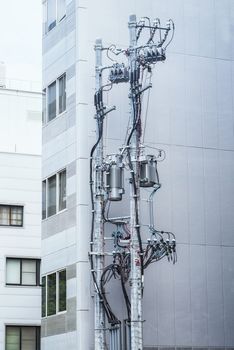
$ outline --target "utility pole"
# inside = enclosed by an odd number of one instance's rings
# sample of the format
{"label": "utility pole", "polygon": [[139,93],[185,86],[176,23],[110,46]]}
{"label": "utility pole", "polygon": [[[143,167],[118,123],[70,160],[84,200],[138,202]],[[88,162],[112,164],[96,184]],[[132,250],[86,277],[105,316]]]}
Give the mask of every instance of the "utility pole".
{"label": "utility pole", "polygon": [[[106,350],[106,332],[109,328],[110,341],[109,350],[122,350],[121,339],[121,321],[112,308],[105,288],[111,278],[120,279],[127,312],[126,333],[125,343],[129,350],[143,350],[143,330],[142,305],[144,282],[144,270],[152,263],[167,257],[168,261],[176,262],[176,248],[175,235],[171,232],[159,231],[154,227],[153,196],[161,186],[157,169],[157,162],[165,152],[159,148],[156,155],[145,153],[145,146],[141,147],[141,95],[153,85],[146,85],[142,83],[147,74],[151,74],[153,66],[158,62],[166,59],[165,50],[172,40],[174,33],[174,24],[171,18],[163,28],[158,17],[151,22],[149,17],[144,17],[137,23],[136,16],[132,15],[129,19],[130,46],[126,49],[116,48],[115,44],[103,49],[101,39],[96,40],[95,48],[96,60],[96,86],[94,100],[96,111],[97,139],[90,152],[90,188],[92,208],[92,218],[90,248],[90,255],[91,271],[95,288],[94,308],[95,312],[95,350]],[[103,103],[103,91],[108,91],[103,88],[108,86],[109,92],[115,84],[130,83],[129,98],[131,107],[129,124],[131,129],[126,131],[126,144],[114,154],[107,154],[104,160],[103,143],[103,124],[106,115],[115,109],[115,106],[108,108]],[[124,193],[124,169],[129,171],[129,183],[130,189],[129,200],[130,216],[108,217],[109,207],[106,211],[106,203],[121,201]],[[149,214],[150,218],[149,229],[150,237],[143,243],[141,236],[140,213],[140,187],[152,188],[152,192],[149,197]],[[115,227],[111,237],[104,237],[104,223],[108,223]],[[115,62],[108,54],[117,55],[124,54],[128,61],[127,65],[122,62]],[[113,240],[114,250],[108,253],[104,251],[104,241],[109,238]],[[111,65],[102,66],[102,53],[104,49],[107,53],[107,57],[112,61]],[[138,42],[143,30],[149,33],[148,40],[142,44]],[[104,255],[112,256],[114,261],[105,267]],[[103,85],[102,78],[104,69],[109,83]],[[130,281],[130,299],[126,288],[127,281]],[[171,36],[168,41],[168,32],[173,29]],[[105,317],[108,324],[108,329],[105,325]]]}
{"label": "utility pole", "polygon": [[137,111],[136,95],[139,94],[139,84],[136,44],[137,40],[136,39],[137,32],[136,23],[136,15],[131,15],[129,19],[130,45],[129,56],[130,78],[130,82],[131,86],[130,90],[131,108],[131,119],[133,132],[129,146],[130,150],[128,152],[130,153],[129,162],[131,163],[130,170],[131,175],[130,180],[130,227],[131,239],[130,244],[131,266],[131,275],[130,279],[131,291],[131,350],[143,350],[142,306],[142,296],[143,286],[142,263],[141,248],[139,242],[140,233],[139,216],[140,199],[139,166],[139,145],[140,137],[139,132],[137,129],[137,120],[136,109]]}
{"label": "utility pole", "polygon": [[[94,246],[95,266],[94,264],[96,280],[95,301],[95,350],[105,350],[105,318],[103,306],[100,293],[100,284],[101,276],[104,266],[104,226],[102,214],[104,201],[103,184],[103,173],[102,169],[103,161],[103,137],[100,137],[100,123],[102,123],[102,117],[103,109],[96,113],[97,131],[97,142],[98,142],[95,159],[95,205],[94,240],[93,244]],[[96,91],[101,99],[100,103],[102,106],[102,93],[101,89],[102,85],[102,46],[102,39],[97,39],[95,44],[96,64]]]}

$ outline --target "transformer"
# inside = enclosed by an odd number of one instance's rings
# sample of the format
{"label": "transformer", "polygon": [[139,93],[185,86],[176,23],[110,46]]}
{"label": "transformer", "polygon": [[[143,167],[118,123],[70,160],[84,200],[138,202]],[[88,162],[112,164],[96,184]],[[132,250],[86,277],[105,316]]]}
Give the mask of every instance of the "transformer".
{"label": "transformer", "polygon": [[147,155],[144,160],[140,161],[140,187],[152,187],[156,184],[159,184],[159,181],[157,169],[157,161],[154,155]]}
{"label": "transformer", "polygon": [[122,162],[122,156],[118,155],[117,155],[110,157],[110,161],[108,164],[108,169],[106,172],[106,188],[108,195],[108,199],[111,201],[118,201],[122,200],[122,194],[124,194],[124,172],[123,170],[124,166]]}

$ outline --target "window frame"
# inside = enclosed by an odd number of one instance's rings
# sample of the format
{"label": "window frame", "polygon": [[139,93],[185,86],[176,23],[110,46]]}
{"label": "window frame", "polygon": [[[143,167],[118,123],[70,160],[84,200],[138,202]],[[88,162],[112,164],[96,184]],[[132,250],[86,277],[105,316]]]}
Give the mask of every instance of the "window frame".
{"label": "window frame", "polygon": [[[45,183],[45,217],[43,217],[43,207],[42,210],[42,221],[54,216],[66,210],[67,210],[67,169],[65,168],[63,168],[56,173],[51,175],[42,181],[42,192],[43,190],[43,183]],[[49,194],[48,189],[49,191],[48,184],[48,180],[55,175],[56,175],[56,210],[55,214],[48,216],[48,202]],[[60,174],[65,171],[66,177],[66,184],[65,182],[66,190],[66,204],[65,208],[60,210]]]}
{"label": "window frame", "polygon": [[[57,88],[56,92],[57,98],[57,103],[56,108],[57,116],[61,115],[66,112],[67,102],[67,98],[66,93],[67,85],[66,72],[65,72],[59,76],[56,80],[56,84]],[[60,82],[63,78],[64,80],[64,84],[65,90],[64,88],[65,100],[65,108],[60,113],[60,100],[59,102],[60,94]]]}
{"label": "window frame", "polygon": [[[11,227],[20,228],[24,227],[24,207],[23,205],[5,204],[0,204],[0,207],[5,207],[9,209],[9,225],[6,225],[0,224],[0,227]],[[21,220],[22,224],[21,225],[17,225],[11,224],[12,219],[12,215],[11,212],[13,208],[16,208],[14,207],[21,208]]]}
{"label": "window frame", "polygon": [[19,349],[22,350],[22,329],[29,328],[35,328],[36,337],[35,342],[36,346],[36,350],[40,350],[41,348],[41,341],[40,343],[41,337],[41,327],[38,325],[20,325],[10,324],[6,324],[5,327],[5,350],[7,350],[7,328],[19,328],[20,334],[19,341],[20,339]]}
{"label": "window frame", "polygon": [[[57,116],[57,107],[58,103],[57,94],[58,96],[57,89],[57,79],[53,81],[47,86],[47,88],[42,91],[46,90],[46,112],[45,114],[46,118],[46,122],[48,123],[54,120]],[[49,119],[49,89],[53,86],[51,85],[55,85],[55,114],[52,119]]]}
{"label": "window frame", "polygon": [[[45,278],[45,314],[44,316],[42,311],[43,311],[42,307],[43,303],[41,301],[41,318],[53,317],[53,316],[65,313],[67,312],[67,273],[66,268],[63,268],[56,271],[51,272],[48,274],[42,276],[42,279]],[[56,309],[54,314],[52,314],[48,315],[48,277],[54,274],[55,274],[56,274],[56,280],[55,278],[56,288],[56,294],[55,307]],[[66,284],[65,303],[66,307],[65,310],[60,311],[59,308],[60,290],[59,285],[60,279],[59,277],[61,272],[64,272],[65,270],[66,278]],[[42,290],[41,296],[43,296],[43,292]]]}
{"label": "window frame", "polygon": [[[40,287],[41,285],[40,273],[41,265],[41,259],[35,258],[28,258],[10,257],[6,257],[6,262],[5,277],[5,285],[8,286],[30,287]],[[23,260],[31,261],[35,261],[36,263],[36,284],[23,284],[22,281],[23,272],[22,271],[22,265]],[[19,260],[20,262],[20,283],[11,283],[7,282],[7,261],[10,260]]]}
{"label": "window frame", "polygon": [[45,35],[52,31],[53,29],[67,17],[67,13],[66,4],[65,2],[65,12],[63,16],[59,19],[58,2],[60,0],[55,0],[55,23],[49,30],[48,19],[48,2],[51,0],[46,0],[43,2],[43,6],[45,6],[45,9],[43,9],[44,15],[43,21],[44,25],[44,33]]}
{"label": "window frame", "polygon": [[[42,91],[45,97],[45,103],[44,101],[45,108],[43,122],[43,126],[44,126],[49,123],[56,119],[58,117],[64,114],[67,110],[67,76],[66,72],[64,72],[54,80],[49,83],[46,88],[45,87]],[[48,93],[49,89],[55,82],[55,99],[56,97],[55,104],[55,115],[50,121],[49,118],[49,95]],[[65,88],[64,93],[65,91],[65,109],[60,112],[59,109],[59,85],[60,81],[63,77],[65,80],[65,85],[64,83]]]}
{"label": "window frame", "polygon": [[51,0],[55,2],[55,18],[54,22],[50,23],[51,28],[49,28],[48,20],[49,16],[48,17],[49,8],[48,3],[49,5],[50,0],[47,0],[46,3],[46,10],[47,26],[47,33],[51,31],[51,30],[57,26],[57,0]]}
{"label": "window frame", "polygon": [[45,125],[46,124],[47,116],[47,90],[45,87],[42,91],[42,125]]}

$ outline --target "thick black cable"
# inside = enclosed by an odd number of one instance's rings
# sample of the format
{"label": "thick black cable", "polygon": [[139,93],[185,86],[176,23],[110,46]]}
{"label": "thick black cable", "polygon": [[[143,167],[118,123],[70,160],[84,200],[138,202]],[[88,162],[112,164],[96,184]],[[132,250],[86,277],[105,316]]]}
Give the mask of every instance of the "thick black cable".
{"label": "thick black cable", "polygon": [[[138,70],[135,68],[134,72],[132,73],[131,90],[131,94],[133,113],[133,126],[127,140],[127,153],[130,171],[131,176],[132,180],[134,196],[135,211],[136,223],[135,223],[137,234],[140,252],[140,259],[141,273],[142,277],[144,275],[143,260],[143,250],[141,237],[139,225],[139,221],[137,195],[138,195],[137,190],[135,174],[131,158],[129,147],[131,140],[132,137],[137,128],[138,124],[140,120],[140,115],[138,112],[136,101],[134,97],[136,88],[138,89]],[[139,99],[139,90],[137,93]],[[140,104],[140,100],[138,100],[139,105]]]}
{"label": "thick black cable", "polygon": [[93,188],[93,155],[102,137],[103,131],[103,121],[100,121],[100,123],[98,128],[99,136],[98,134],[98,139],[92,148],[90,154],[90,187],[91,203],[92,213],[91,226],[90,245],[90,252],[91,252],[90,256],[91,272],[96,290],[100,296],[102,296],[101,295],[96,278],[94,269],[93,254],[92,256],[93,250],[94,230],[95,210]]}

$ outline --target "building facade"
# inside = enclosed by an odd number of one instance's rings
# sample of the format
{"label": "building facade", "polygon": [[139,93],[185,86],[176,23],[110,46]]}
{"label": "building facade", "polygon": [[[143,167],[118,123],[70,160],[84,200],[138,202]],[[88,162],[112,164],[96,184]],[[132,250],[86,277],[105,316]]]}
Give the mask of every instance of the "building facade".
{"label": "building facade", "polygon": [[[42,2],[44,11],[43,32],[43,86],[46,97],[43,131],[42,169],[43,183],[42,258],[43,293],[42,314],[42,349],[93,350],[93,291],[88,254],[89,249],[91,213],[89,187],[89,152],[96,139],[93,100],[95,85],[95,65],[94,44],[96,38],[102,38],[105,47],[115,46],[127,48],[129,44],[127,23],[129,15],[135,13],[139,18],[143,16],[159,17],[163,22],[172,17],[176,26],[175,37],[168,51],[165,64],[157,64],[152,77],[153,87],[148,108],[144,140],[148,146],[164,149],[167,156],[158,168],[162,185],[158,194],[155,208],[158,229],[175,232],[177,239],[178,262],[174,267],[164,260],[151,266],[146,273],[144,299],[144,349],[171,348],[230,348],[234,346],[234,330],[233,289],[234,277],[233,260],[234,256],[233,215],[234,204],[233,187],[234,165],[233,68],[234,48],[232,43],[234,7],[232,0],[217,1],[157,0],[133,0],[116,2],[111,0],[47,0]],[[105,148],[108,153],[115,152],[124,142],[128,119],[128,86],[124,85],[109,92],[107,98],[108,105],[118,107],[105,124]],[[124,310],[119,290],[115,287],[110,294],[117,312]],[[112,209],[114,214],[128,209],[126,200],[121,208]]]}
{"label": "building facade", "polygon": [[41,103],[42,99],[41,92],[34,92],[29,90],[10,89],[5,84],[0,88],[1,122],[0,163],[0,346],[0,350],[21,349],[40,350],[40,319],[41,289],[40,270],[41,248],[41,117]]}

